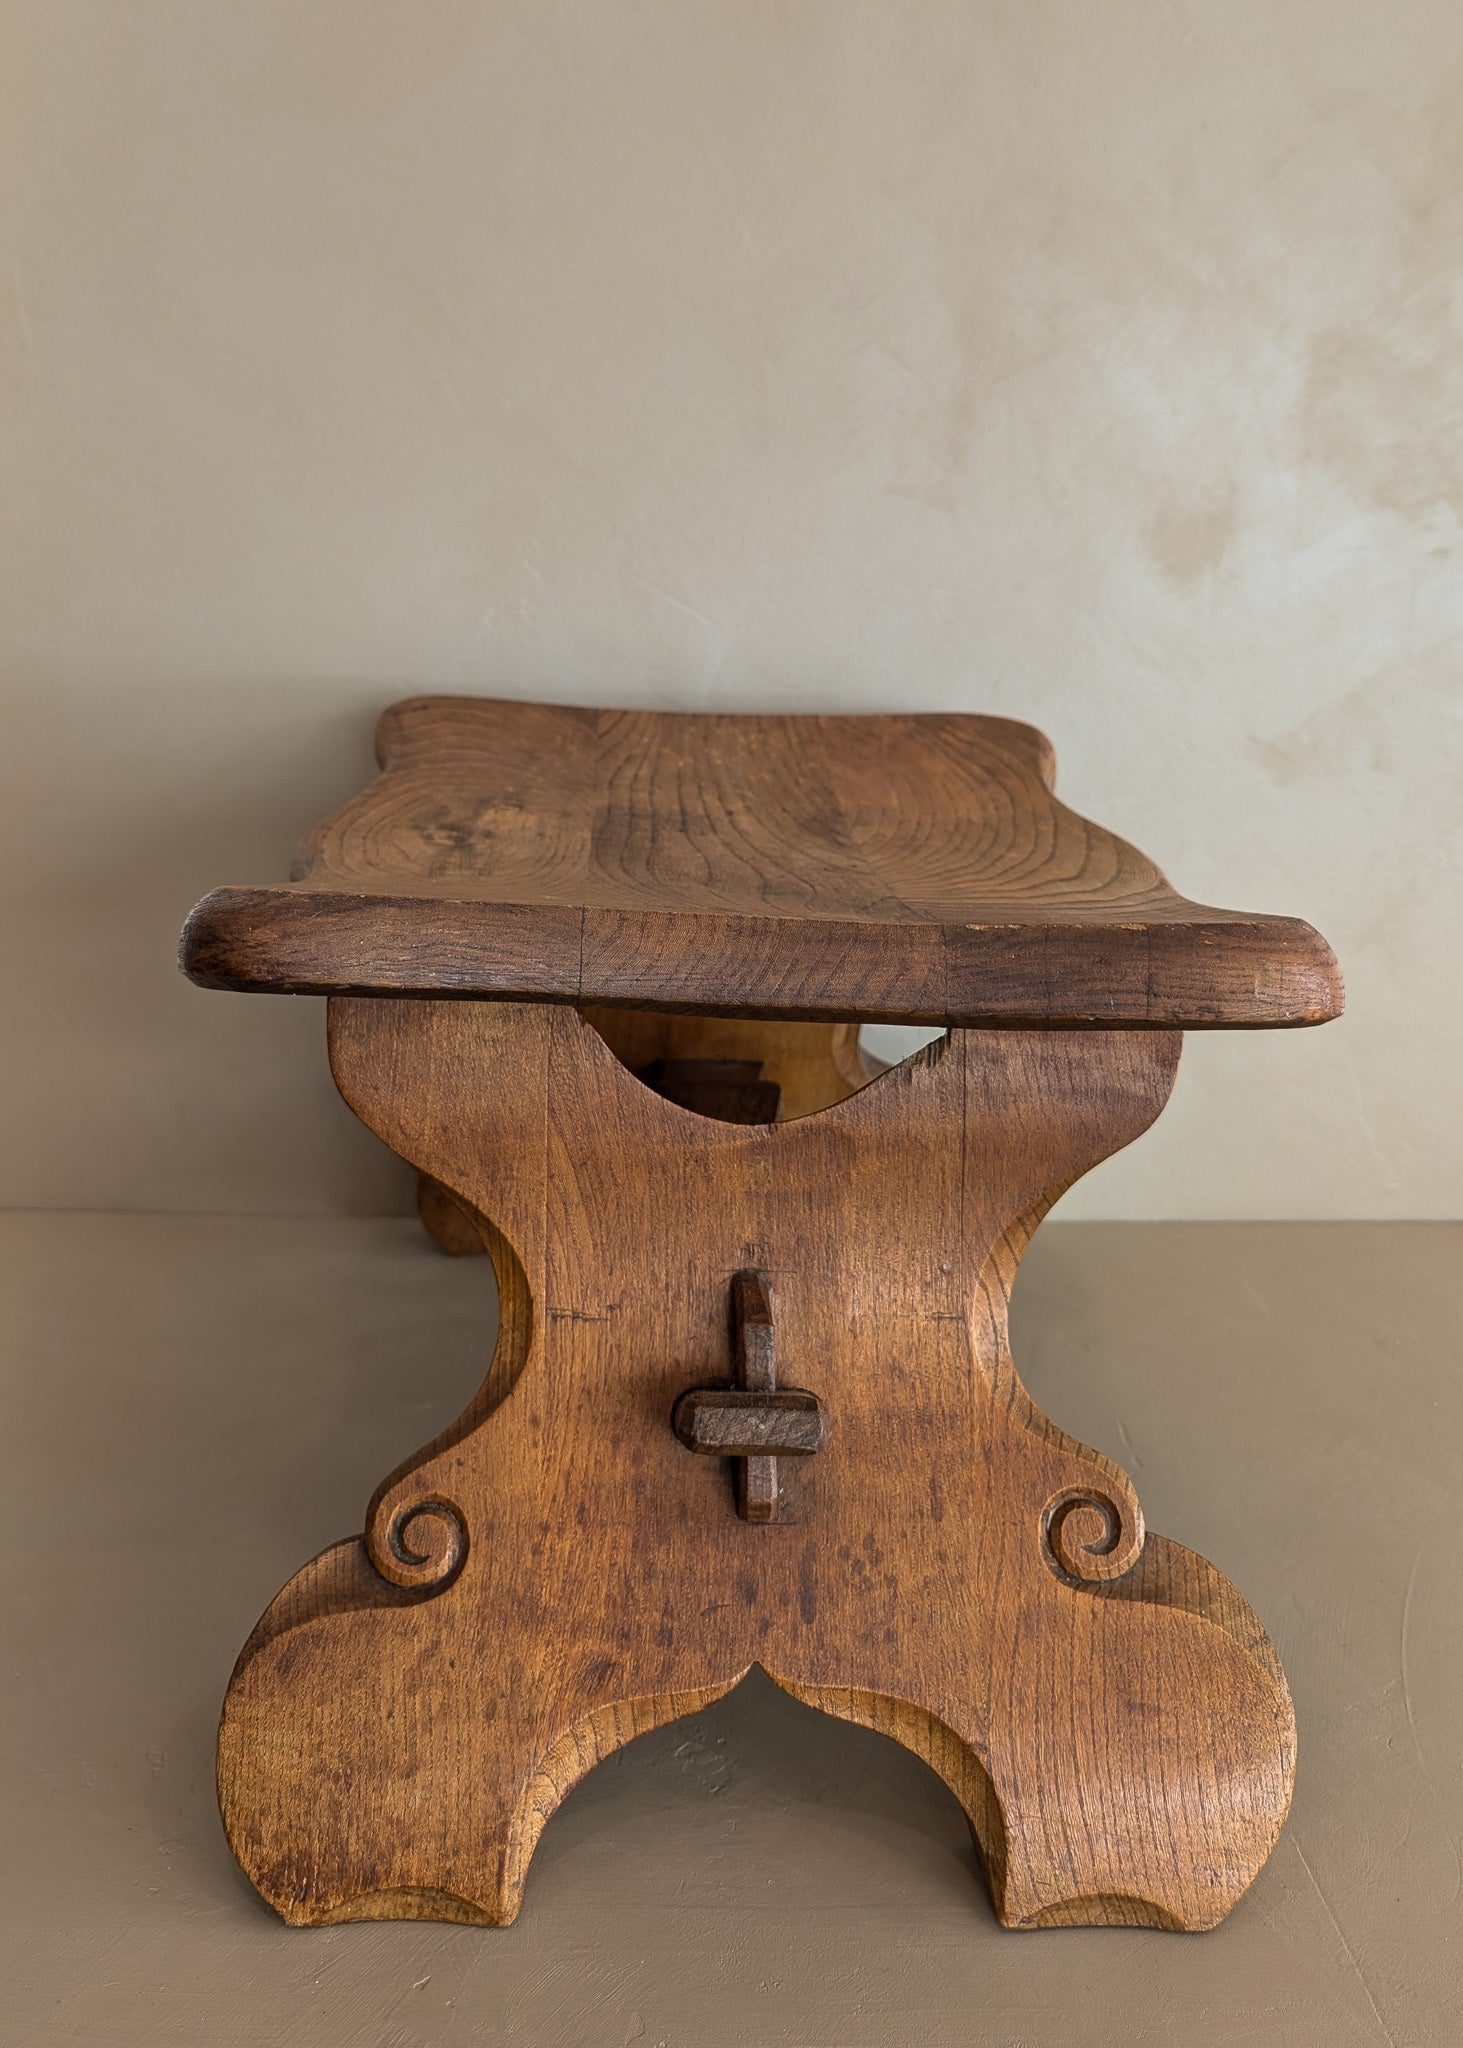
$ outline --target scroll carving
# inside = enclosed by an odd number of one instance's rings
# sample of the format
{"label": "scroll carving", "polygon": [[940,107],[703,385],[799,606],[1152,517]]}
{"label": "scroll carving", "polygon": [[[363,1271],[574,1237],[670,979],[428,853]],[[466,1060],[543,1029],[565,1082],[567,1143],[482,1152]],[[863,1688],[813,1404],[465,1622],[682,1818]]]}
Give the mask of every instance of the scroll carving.
{"label": "scroll carving", "polygon": [[1053,1564],[1070,1578],[1092,1584],[1109,1583],[1126,1575],[1136,1565],[1143,1547],[1145,1531],[1141,1509],[1132,1493],[1117,1499],[1109,1492],[1092,1487],[1067,1489],[1048,1504],[1042,1519],[1044,1539]]}
{"label": "scroll carving", "polygon": [[452,1581],[466,1560],[469,1547],[468,1530],[460,1509],[445,1497],[431,1496],[387,1499],[378,1505],[369,1518],[365,1542],[372,1566],[393,1585],[413,1589],[443,1588]]}

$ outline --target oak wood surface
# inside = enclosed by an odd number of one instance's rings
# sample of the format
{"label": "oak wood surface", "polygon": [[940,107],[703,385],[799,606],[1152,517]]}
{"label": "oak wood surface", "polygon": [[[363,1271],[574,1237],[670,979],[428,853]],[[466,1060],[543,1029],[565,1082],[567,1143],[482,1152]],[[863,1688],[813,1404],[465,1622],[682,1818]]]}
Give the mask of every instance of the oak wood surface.
{"label": "oak wood surface", "polygon": [[[726,1114],[725,1091],[705,1084],[668,1089],[663,1084],[667,1065],[681,1069],[682,1077],[728,1062],[750,1067],[769,1093],[760,1098],[771,1112],[760,1120],[783,1121],[805,1115],[844,1099],[884,1069],[886,1063],[862,1049],[856,1023],[830,1025],[598,1008],[582,1012],[624,1064],[657,1091],[704,1115]],[[452,1256],[480,1254],[487,1248],[471,1212],[448,1190],[426,1176],[418,1176],[418,1206],[423,1225],[440,1249]],[[730,1121],[752,1121],[742,1100]]]}
{"label": "oak wood surface", "polygon": [[[781,1125],[745,1126],[699,1118],[641,1085],[583,1017],[561,1006],[340,999],[331,1005],[332,1062],[343,1094],[368,1124],[476,1218],[500,1282],[501,1334],[481,1391],[458,1422],[387,1478],[369,1507],[364,1535],[329,1549],[284,1588],[241,1653],[220,1727],[219,1793],[234,1852],[265,1897],[297,1924],[374,1917],[510,1920],[543,1822],[586,1769],[637,1734],[720,1696],[756,1662],[797,1699],[889,1734],[928,1760],[966,1806],[1003,1920],[1024,1927],[1082,1923],[1204,1928],[1223,1916],[1263,1862],[1285,1817],[1295,1762],[1291,1703],[1269,1640],[1236,1589],[1197,1555],[1147,1530],[1129,1477],[1043,1416],[1019,1381],[1006,1340],[1006,1304],[1022,1250],[1057,1192],[1151,1123],[1171,1090],[1180,1044],[1173,1032],[958,1032],[831,1107]],[[678,1395],[731,1377],[727,1291],[746,1269],[764,1274],[776,1322],[778,1378],[817,1391],[827,1422],[818,1455],[779,1461],[778,1518],[742,1520],[727,1464],[686,1450],[670,1422]]]}
{"label": "oak wood surface", "polygon": [[1020,1026],[1252,1027],[1316,1023],[1340,1013],[1343,987],[1330,947],[1302,920],[1197,905],[1178,895],[1143,853],[1055,800],[1052,747],[1032,726],[983,715],[723,716],[592,710],[456,697],[417,697],[391,708],[377,730],[382,779],[309,834],[289,884],[217,889],[194,910],[183,939],[185,971],[205,986],[299,992],[488,996],[775,1018]]}

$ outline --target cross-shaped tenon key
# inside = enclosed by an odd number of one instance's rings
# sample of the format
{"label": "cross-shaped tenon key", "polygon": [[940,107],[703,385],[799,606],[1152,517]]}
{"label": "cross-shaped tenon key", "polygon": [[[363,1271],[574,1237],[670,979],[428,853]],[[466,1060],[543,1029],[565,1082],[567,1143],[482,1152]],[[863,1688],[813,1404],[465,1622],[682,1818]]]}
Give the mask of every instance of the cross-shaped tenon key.
{"label": "cross-shaped tenon key", "polygon": [[671,1421],[679,1440],[695,1453],[738,1459],[737,1510],[747,1520],[764,1523],[775,1518],[779,1503],[777,1457],[810,1455],[822,1447],[824,1415],[817,1395],[804,1389],[777,1387],[773,1315],[765,1277],[753,1268],[736,1273],[730,1290],[734,1385],[688,1390],[677,1401]]}

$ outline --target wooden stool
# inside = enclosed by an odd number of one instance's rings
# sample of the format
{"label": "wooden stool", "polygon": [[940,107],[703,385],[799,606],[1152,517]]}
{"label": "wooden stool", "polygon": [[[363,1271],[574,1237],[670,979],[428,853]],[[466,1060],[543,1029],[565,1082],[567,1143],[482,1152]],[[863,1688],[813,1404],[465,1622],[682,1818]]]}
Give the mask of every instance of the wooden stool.
{"label": "wooden stool", "polygon": [[[1304,922],[1192,905],[1137,851],[1054,800],[1052,749],[1032,727],[979,716],[747,717],[605,712],[461,698],[418,698],[387,711],[378,732],[383,778],[308,837],[289,885],[216,890],[188,920],[183,965],[204,986],[329,994],[330,1060],[345,1100],[424,1177],[424,1216],[447,1247],[484,1246],[497,1272],[502,1328],[482,1389],[457,1422],[383,1481],[355,1538],[306,1565],[270,1606],[239,1656],[221,1720],[218,1787],[230,1843],[255,1886],[293,1924],[389,1917],[508,1922],[544,1821],[592,1764],[635,1736],[728,1692],[755,1662],[796,1699],[889,1734],[927,1760],[963,1803],[1006,1924],[1211,1927],[1245,1890],[1278,1836],[1292,1792],[1295,1724],[1276,1653],[1243,1597],[1203,1558],[1149,1531],[1127,1474],[1047,1420],[1025,1392],[1007,1348],[1007,1300],[1022,1251],[1057,1194],[1152,1123],[1172,1089],[1183,1029],[1314,1024],[1339,1014],[1342,984],[1327,944]],[[944,1039],[875,1078],[861,1064],[855,1020],[948,1026]]]}

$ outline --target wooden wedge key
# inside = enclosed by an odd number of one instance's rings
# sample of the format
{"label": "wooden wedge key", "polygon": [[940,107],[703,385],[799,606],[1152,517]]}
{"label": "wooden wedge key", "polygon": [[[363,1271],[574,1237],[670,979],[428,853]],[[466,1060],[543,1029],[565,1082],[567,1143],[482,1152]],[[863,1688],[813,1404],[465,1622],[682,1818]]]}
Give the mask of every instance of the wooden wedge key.
{"label": "wooden wedge key", "polygon": [[[1327,944],[1302,921],[1195,905],[1177,894],[1143,855],[1055,800],[1051,747],[1032,727],[984,716],[756,717],[650,714],[429,696],[388,710],[378,732],[382,779],[305,839],[291,883],[218,889],[188,919],[183,967],[204,986],[328,994],[330,1062],[346,1102],[421,1175],[423,1220],[442,1247],[491,1259],[501,1300],[498,1346],[464,1415],[382,1481],[355,1535],[304,1566],[270,1605],[239,1656],[219,1728],[219,1798],[232,1849],[262,1896],[295,1925],[375,1918],[511,1921],[545,1819],[592,1764],[637,1735],[727,1693],[755,1663],[799,1701],[884,1732],[925,1758],[963,1803],[1005,1924],[1212,1927],[1260,1870],[1287,1815],[1296,1756],[1292,1705],[1274,1649],[1241,1594],[1206,1560],[1148,1529],[1128,1474],[1044,1416],[1024,1390],[1007,1342],[1007,1304],[1021,1254],[1056,1195],[1151,1124],[1172,1091],[1184,1029],[1311,1025],[1340,1014],[1342,982]],[[945,1034],[905,1064],[880,1072],[858,1050],[861,1021],[938,1025]]]}
{"label": "wooden wedge key", "polygon": [[678,1437],[690,1450],[738,1461],[737,1496],[739,1513],[749,1521],[770,1521],[778,1514],[778,1457],[810,1455],[822,1446],[823,1412],[817,1396],[803,1389],[777,1388],[772,1310],[764,1275],[752,1270],[736,1273],[731,1289],[735,1376],[732,1387],[687,1390],[676,1403],[672,1422]]}

